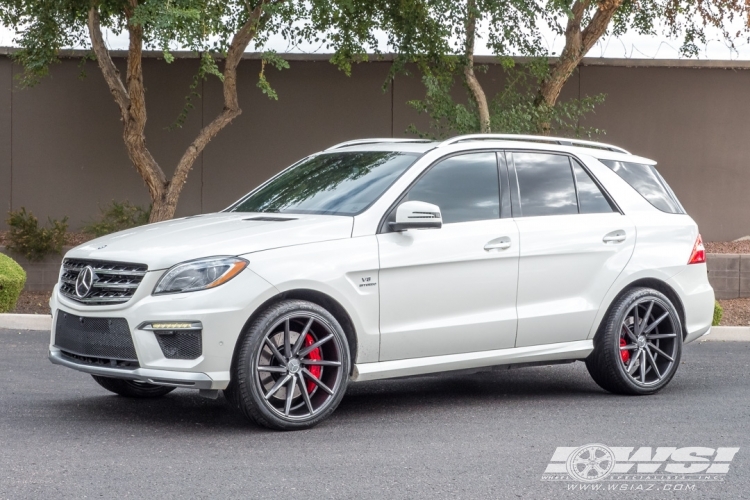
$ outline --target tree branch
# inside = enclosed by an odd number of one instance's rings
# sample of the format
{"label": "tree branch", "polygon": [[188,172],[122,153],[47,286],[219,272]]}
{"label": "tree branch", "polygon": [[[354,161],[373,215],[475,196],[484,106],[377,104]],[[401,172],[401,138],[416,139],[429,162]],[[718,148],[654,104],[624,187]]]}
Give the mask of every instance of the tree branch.
{"label": "tree branch", "polygon": [[576,0],[572,8],[572,14],[569,18],[565,34],[566,42],[558,61],[551,70],[547,78],[542,82],[537,100],[537,105],[553,107],[556,102],[565,83],[587,53],[605,32],[612,18],[617,10],[622,4],[623,0],[605,0],[597,5],[597,9],[586,27],[582,31],[581,24],[583,16],[590,5],[590,0]]}
{"label": "tree branch", "polygon": [[255,36],[262,16],[265,2],[261,2],[258,6],[251,10],[245,23],[233,37],[224,62],[223,84],[224,107],[221,113],[200,131],[198,135],[186,150],[179,162],[172,178],[166,198],[167,205],[176,206],[177,200],[195,161],[209,143],[221,130],[242,113],[238,100],[237,89],[237,67],[245,50]]}
{"label": "tree branch", "polygon": [[[147,185],[152,200],[159,199],[166,187],[166,177],[146,146],[144,132],[146,119],[145,92],[143,82],[141,61],[142,53],[142,28],[129,25],[130,45],[128,54],[127,89],[123,83],[118,70],[112,60],[102,36],[98,8],[93,4],[88,13],[88,27],[93,49],[101,71],[120,110],[123,124],[123,138],[130,160]],[[132,8],[134,8],[136,0],[130,0]],[[126,9],[126,13],[130,18],[131,9]]]}
{"label": "tree branch", "polygon": [[476,19],[475,4],[474,0],[468,0],[467,5],[465,57],[466,57],[466,64],[464,68],[464,73],[466,82],[474,98],[478,109],[481,133],[491,133],[489,112],[487,99],[482,87],[475,75],[474,68],[474,50],[476,31]]}
{"label": "tree branch", "polygon": [[146,183],[153,200],[162,195],[167,187],[167,177],[146,146],[145,129],[147,118],[145,91],[143,80],[142,53],[143,33],[142,26],[132,24],[130,20],[137,6],[137,0],[128,0],[126,15],[128,22],[129,44],[126,81],[128,93],[131,101],[127,121],[124,132],[124,139],[131,159]]}
{"label": "tree branch", "polygon": [[130,98],[120,77],[119,71],[114,64],[102,36],[99,13],[96,7],[92,6],[88,15],[88,28],[92,44],[92,47],[97,59],[98,64],[106,82],[114,98],[120,109],[123,123],[127,122],[128,110],[130,106]]}

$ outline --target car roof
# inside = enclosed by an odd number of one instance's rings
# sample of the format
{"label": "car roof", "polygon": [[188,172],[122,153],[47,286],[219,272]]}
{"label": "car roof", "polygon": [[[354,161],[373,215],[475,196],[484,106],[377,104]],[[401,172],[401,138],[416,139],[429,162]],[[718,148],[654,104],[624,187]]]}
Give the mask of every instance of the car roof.
{"label": "car roof", "polygon": [[474,134],[470,135],[457,136],[442,142],[423,139],[405,139],[383,138],[362,139],[344,142],[326,149],[324,153],[351,151],[389,151],[422,154],[439,147],[452,146],[450,150],[463,149],[471,150],[480,149],[528,149],[566,152],[574,154],[591,156],[597,159],[652,164],[657,163],[650,159],[634,155],[623,149],[613,145],[591,141],[543,136],[532,136],[508,134]]}

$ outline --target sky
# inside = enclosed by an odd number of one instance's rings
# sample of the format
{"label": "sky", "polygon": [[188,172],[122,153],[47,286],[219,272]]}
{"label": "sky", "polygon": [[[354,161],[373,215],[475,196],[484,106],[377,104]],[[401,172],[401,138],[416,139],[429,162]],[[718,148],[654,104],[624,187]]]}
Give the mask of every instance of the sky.
{"label": "sky", "polygon": [[[682,58],[679,52],[680,41],[660,36],[645,36],[634,34],[628,34],[619,37],[605,36],[589,52],[588,57],[646,59],[678,59]],[[745,40],[735,40],[735,50],[731,49],[718,31],[714,33],[709,32],[709,40],[699,53],[697,59],[724,60],[750,60],[750,44]],[[308,44],[291,46],[280,36],[270,38],[264,50],[272,49],[280,53],[325,53],[324,47]],[[552,55],[558,54],[564,45],[564,38],[549,30],[544,31],[544,40]],[[104,34],[110,49],[127,49],[127,38],[123,35],[117,35],[110,32]],[[14,33],[10,29],[0,26],[0,46],[13,46]],[[477,43],[475,51],[476,55],[491,55],[480,39]],[[378,37],[381,41],[380,50],[389,52],[383,34]],[[249,51],[258,51],[258,47],[251,47]],[[732,31],[736,31],[733,26]]]}

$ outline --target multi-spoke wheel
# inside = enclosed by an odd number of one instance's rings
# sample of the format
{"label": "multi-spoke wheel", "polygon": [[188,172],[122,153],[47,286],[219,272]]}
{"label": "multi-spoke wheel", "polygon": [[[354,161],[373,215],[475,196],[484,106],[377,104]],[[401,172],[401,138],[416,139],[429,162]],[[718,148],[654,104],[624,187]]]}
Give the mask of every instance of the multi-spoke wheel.
{"label": "multi-spoke wheel", "polygon": [[284,430],[311,427],[330,415],[338,405],[345,391],[350,364],[348,343],[342,328],[330,313],[318,305],[306,301],[292,300],[278,303],[270,308],[257,319],[243,338],[228,396],[247,416],[261,425]]}
{"label": "multi-spoke wheel", "polygon": [[674,375],[678,366],[682,347],[682,329],[679,315],[667,297],[654,289],[638,288],[629,291],[613,305],[594,341],[595,349],[586,361],[587,368],[598,385],[611,392],[625,394],[651,394],[666,386]]}

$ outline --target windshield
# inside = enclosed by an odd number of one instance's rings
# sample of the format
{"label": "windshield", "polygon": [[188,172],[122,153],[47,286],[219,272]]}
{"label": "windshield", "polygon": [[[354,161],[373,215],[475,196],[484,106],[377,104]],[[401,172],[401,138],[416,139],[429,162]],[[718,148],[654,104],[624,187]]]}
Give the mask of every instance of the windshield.
{"label": "windshield", "polygon": [[304,160],[230,207],[229,211],[244,212],[298,213],[304,214],[355,215],[361,212],[377,200],[416,159],[420,155],[412,153],[390,152],[338,152],[321,154]]}

